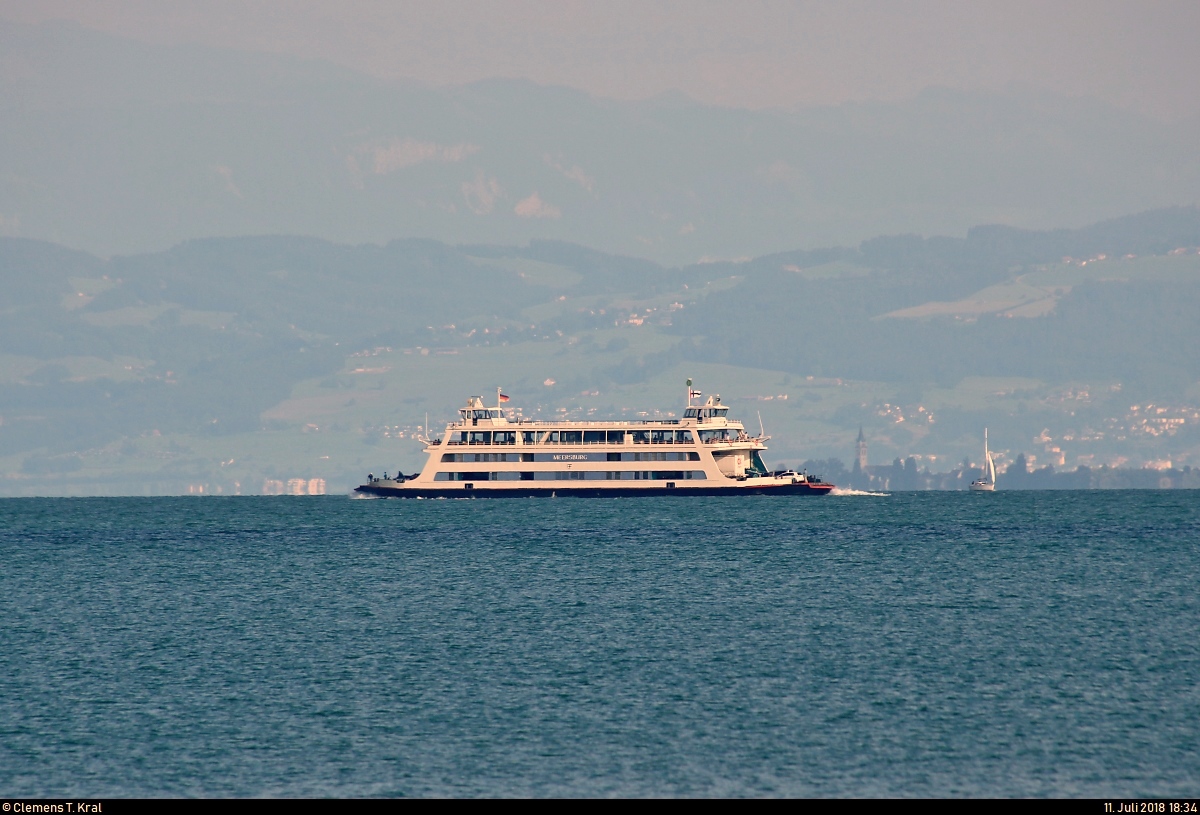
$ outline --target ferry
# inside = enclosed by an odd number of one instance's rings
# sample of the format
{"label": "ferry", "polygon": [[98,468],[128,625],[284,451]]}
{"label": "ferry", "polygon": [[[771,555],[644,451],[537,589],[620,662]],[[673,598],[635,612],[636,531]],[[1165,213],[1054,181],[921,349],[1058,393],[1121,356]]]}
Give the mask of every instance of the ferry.
{"label": "ferry", "polygon": [[425,498],[687,496],[748,495],[826,495],[835,486],[805,472],[767,470],[762,457],[768,435],[749,436],[742,422],[730,418],[718,394],[697,405],[700,394],[688,379],[687,406],[679,419],[630,421],[536,421],[512,415],[501,406],[509,399],[498,388],[496,407],[486,406],[481,396],[471,396],[459,411],[459,420],[447,424],[440,438],[421,437],[427,459],[420,473],[377,477],[373,474],[354,491],[363,496]]}

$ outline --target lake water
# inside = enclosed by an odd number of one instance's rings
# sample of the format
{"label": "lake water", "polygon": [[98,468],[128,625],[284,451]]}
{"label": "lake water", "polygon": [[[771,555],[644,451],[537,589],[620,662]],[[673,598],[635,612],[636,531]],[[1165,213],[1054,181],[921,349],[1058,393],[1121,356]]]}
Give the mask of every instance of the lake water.
{"label": "lake water", "polygon": [[1197,796],[1200,787],[1200,491],[928,493],[810,498],[407,501],[297,498],[0,499],[0,796]]}

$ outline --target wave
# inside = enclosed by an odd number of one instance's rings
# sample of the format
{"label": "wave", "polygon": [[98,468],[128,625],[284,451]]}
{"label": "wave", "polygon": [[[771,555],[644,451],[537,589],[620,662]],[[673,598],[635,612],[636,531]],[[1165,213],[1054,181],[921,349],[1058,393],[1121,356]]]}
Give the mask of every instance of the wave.
{"label": "wave", "polygon": [[828,494],[836,496],[861,496],[884,497],[889,497],[891,493],[866,491],[847,488],[842,488],[836,487]]}

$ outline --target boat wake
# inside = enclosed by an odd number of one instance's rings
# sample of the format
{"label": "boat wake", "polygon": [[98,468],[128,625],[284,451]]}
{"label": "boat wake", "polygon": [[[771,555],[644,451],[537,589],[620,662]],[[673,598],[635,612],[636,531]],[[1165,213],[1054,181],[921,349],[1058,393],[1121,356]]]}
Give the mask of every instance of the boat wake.
{"label": "boat wake", "polygon": [[884,497],[889,497],[891,493],[866,491],[847,488],[842,488],[836,487],[828,493],[833,496],[861,496]]}

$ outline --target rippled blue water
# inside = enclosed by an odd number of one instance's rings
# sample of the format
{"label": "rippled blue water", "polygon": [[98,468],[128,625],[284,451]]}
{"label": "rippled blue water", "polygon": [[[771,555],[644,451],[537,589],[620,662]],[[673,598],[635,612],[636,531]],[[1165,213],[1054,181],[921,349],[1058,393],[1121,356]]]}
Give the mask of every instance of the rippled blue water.
{"label": "rippled blue water", "polygon": [[1200,790],[1200,492],[910,493],[882,497],[459,501],[368,501],[343,498],[13,499],[0,501],[0,795],[135,796],[595,795],[1026,796],[1196,795]]}

